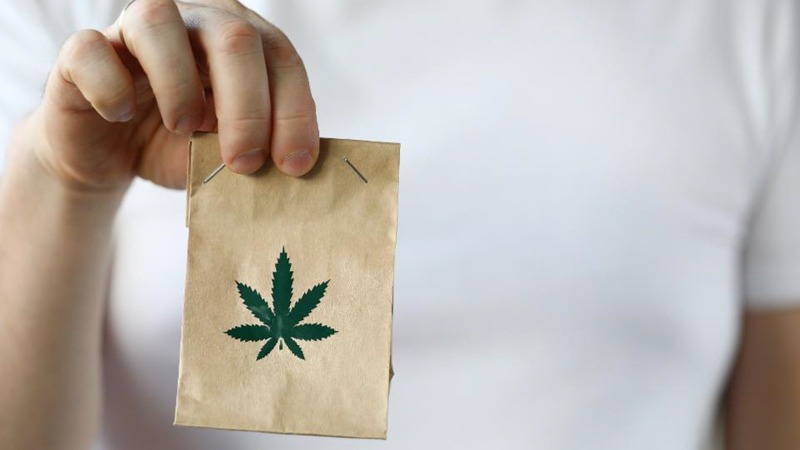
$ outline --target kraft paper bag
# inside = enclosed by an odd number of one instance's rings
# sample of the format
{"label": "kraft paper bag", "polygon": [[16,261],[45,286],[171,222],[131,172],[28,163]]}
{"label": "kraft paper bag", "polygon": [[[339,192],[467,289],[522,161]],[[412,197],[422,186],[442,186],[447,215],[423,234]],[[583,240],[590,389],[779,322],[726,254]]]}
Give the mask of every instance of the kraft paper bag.
{"label": "kraft paper bag", "polygon": [[322,139],[320,157],[313,171],[300,179],[286,176],[270,164],[252,176],[237,175],[225,168],[203,183],[221,164],[217,134],[198,134],[191,141],[188,190],[187,221],[189,228],[189,246],[175,424],[180,425],[282,433],[386,439],[389,385],[392,374],[391,347],[394,254],[396,241],[399,152],[399,144],[327,139]]}

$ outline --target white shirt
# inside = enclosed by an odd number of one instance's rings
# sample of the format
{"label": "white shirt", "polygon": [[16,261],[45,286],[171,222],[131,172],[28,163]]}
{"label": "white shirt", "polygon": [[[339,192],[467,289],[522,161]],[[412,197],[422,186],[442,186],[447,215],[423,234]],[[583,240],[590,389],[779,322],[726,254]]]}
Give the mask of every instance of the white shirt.
{"label": "white shirt", "polygon": [[[185,261],[184,194],[136,181],[119,215],[116,252],[105,336],[105,448],[280,449],[439,448],[634,449],[709,449],[721,394],[736,348],[743,309],[800,306],[800,72],[800,10],[792,0],[561,1],[454,1],[265,0],[245,2],[286,31],[305,60],[318,106],[321,135],[402,142],[394,333],[394,365],[388,441],[365,441],[179,428],[172,427]],[[0,21],[2,139],[24,112],[34,107],[61,42],[74,29],[111,24],[124,3],[94,0],[5,2]]]}

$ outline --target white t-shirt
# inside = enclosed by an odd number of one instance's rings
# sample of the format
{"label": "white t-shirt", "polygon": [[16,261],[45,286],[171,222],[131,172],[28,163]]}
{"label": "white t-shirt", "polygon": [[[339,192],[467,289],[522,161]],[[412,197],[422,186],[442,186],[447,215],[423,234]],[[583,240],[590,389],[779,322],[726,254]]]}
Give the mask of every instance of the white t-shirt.
{"label": "white t-shirt", "polygon": [[[286,31],[306,61],[318,107],[322,136],[402,141],[394,339],[394,367],[388,441],[365,441],[179,428],[172,427],[185,264],[184,194],[136,181],[119,215],[116,253],[105,335],[105,420],[102,439],[108,449],[359,449],[474,448],[660,450],[709,448],[721,395],[736,348],[742,310],[800,306],[800,10],[793,0],[562,1],[488,0],[455,1],[264,0],[245,2]],[[6,0],[0,15],[0,131],[5,141],[11,125],[36,104],[61,41],[76,28],[105,26],[113,21],[126,0]]]}

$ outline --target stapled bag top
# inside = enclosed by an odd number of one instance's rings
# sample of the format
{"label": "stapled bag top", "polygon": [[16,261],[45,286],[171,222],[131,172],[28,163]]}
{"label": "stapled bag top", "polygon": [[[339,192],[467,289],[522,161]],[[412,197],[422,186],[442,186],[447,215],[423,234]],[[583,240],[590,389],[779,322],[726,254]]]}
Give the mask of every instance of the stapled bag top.
{"label": "stapled bag top", "polygon": [[344,140],[322,139],[319,159],[313,171],[300,179],[286,176],[270,164],[252,176],[237,175],[224,168],[206,183],[202,182],[221,165],[217,134],[210,133],[193,136],[190,154],[187,215],[189,245],[175,424],[182,425],[255,431],[365,438],[386,438],[390,376],[394,257],[396,240],[399,157],[399,144]]}

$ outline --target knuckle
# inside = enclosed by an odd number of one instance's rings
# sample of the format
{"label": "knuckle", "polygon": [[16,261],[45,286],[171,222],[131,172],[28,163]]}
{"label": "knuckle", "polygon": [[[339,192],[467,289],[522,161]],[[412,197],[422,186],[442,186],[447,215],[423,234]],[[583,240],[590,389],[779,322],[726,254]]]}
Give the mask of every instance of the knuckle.
{"label": "knuckle", "polygon": [[271,61],[270,65],[274,68],[282,67],[291,68],[303,67],[303,62],[300,56],[285,34],[277,28],[273,28],[270,33],[264,36],[262,43],[265,53]]}
{"label": "knuckle", "polygon": [[277,113],[274,119],[276,123],[297,122],[303,122],[310,123],[314,121],[316,117],[313,109],[304,108],[292,111],[278,115]]}
{"label": "knuckle", "polygon": [[221,4],[223,8],[236,14],[240,16],[244,16],[249,10],[242,4],[236,0],[222,0]]}
{"label": "knuckle", "polygon": [[129,10],[131,22],[147,27],[157,26],[170,21],[174,18],[175,6],[171,0],[151,0],[143,1],[139,0],[132,5]]}
{"label": "knuckle", "polygon": [[133,96],[132,87],[123,81],[112,85],[106,86],[101,96],[92,102],[95,107],[101,109],[115,109],[120,106],[128,104]]}
{"label": "knuckle", "polygon": [[283,101],[281,107],[275,109],[273,113],[275,123],[284,122],[305,122],[309,123],[316,122],[316,104],[312,96],[309,94],[295,98],[290,101]]}
{"label": "knuckle", "polygon": [[81,30],[71,35],[67,40],[63,46],[62,53],[67,61],[67,63],[85,61],[97,56],[101,52],[105,50],[108,44],[106,38],[99,31],[93,30]]}
{"label": "knuckle", "polygon": [[241,20],[229,20],[220,26],[219,33],[219,51],[228,54],[247,54],[261,51],[260,34],[256,27],[247,21]]}
{"label": "knuckle", "polygon": [[241,116],[229,118],[224,120],[220,119],[219,126],[235,132],[257,133],[255,134],[263,135],[268,129],[268,125],[270,121],[269,116],[255,114],[248,116]]}

